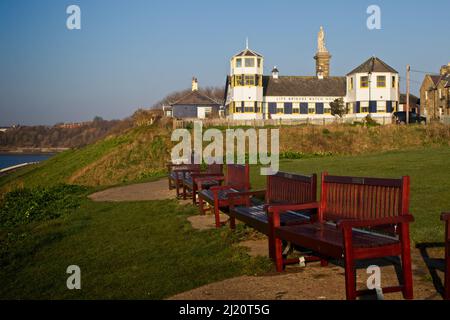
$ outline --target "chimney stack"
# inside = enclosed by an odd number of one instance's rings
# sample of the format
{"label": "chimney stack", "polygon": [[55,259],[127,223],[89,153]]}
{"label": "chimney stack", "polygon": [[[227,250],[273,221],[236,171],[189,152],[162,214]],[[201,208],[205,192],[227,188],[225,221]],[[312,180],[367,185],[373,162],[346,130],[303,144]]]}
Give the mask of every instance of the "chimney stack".
{"label": "chimney stack", "polygon": [[446,64],[448,65],[443,65],[440,70],[440,75],[450,74],[450,63]]}
{"label": "chimney stack", "polygon": [[275,65],[272,71],[272,78],[274,79],[278,79],[279,73],[279,72],[276,66]]}
{"label": "chimney stack", "polygon": [[192,91],[198,91],[198,82],[197,78],[193,77],[192,80]]}

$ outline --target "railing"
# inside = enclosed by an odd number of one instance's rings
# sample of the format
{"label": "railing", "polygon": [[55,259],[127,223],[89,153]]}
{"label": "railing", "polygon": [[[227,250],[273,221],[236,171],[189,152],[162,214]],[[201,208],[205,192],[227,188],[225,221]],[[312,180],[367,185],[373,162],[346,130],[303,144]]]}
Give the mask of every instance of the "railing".
{"label": "railing", "polygon": [[[243,120],[235,120],[223,118],[211,119],[193,119],[173,120],[173,128],[191,128],[194,121],[201,121],[204,127],[215,127],[213,126],[234,127],[240,126],[247,127],[255,127],[278,126],[316,125],[345,124],[353,124],[356,122],[362,123],[366,118],[355,117],[333,118],[327,118],[310,118],[288,119],[265,119]],[[392,118],[390,117],[372,117],[373,120],[382,125],[392,124]]]}

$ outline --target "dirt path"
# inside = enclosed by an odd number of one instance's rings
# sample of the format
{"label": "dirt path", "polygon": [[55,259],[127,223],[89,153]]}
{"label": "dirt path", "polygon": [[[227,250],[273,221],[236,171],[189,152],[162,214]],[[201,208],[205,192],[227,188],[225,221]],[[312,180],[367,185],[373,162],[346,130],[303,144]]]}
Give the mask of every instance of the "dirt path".
{"label": "dirt path", "polygon": [[[330,263],[328,267],[321,267],[319,263],[310,263],[307,267],[289,266],[284,274],[273,273],[261,276],[242,276],[206,285],[174,296],[169,299],[178,300],[235,300],[271,300],[275,299],[312,300],[324,299],[339,300],[345,299],[345,287],[344,270],[342,266]],[[430,274],[419,250],[414,248],[412,252],[414,285],[414,293],[415,299],[423,300],[428,299],[441,299],[441,295],[437,291],[432,283]],[[381,282],[383,286],[398,285],[397,274],[393,265],[383,260],[372,263],[380,265],[382,277]],[[239,243],[240,245],[246,247],[250,256],[268,256],[268,248],[266,239],[260,240],[250,240]],[[210,215],[204,216],[195,216],[188,218],[193,228],[203,230],[214,227],[214,218]],[[365,288],[368,277],[366,266],[357,270],[357,287],[361,289]],[[442,249],[429,249],[430,259],[442,257]],[[403,299],[401,293],[385,294],[383,299]]]}
{"label": "dirt path", "polygon": [[[321,267],[319,263],[311,263],[306,267],[290,266],[285,273],[281,274],[272,273],[264,276],[242,276],[210,284],[176,295],[170,298],[174,300],[249,300],[276,300],[280,299],[293,300],[345,300],[344,268],[330,263],[328,267]],[[442,299],[440,294],[435,289],[432,282],[424,278],[426,267],[415,249],[413,253],[414,293],[415,299],[424,300]],[[394,267],[390,265],[381,267],[382,281],[382,286],[397,285],[398,281]],[[242,244],[248,247],[252,255],[267,253],[267,243],[264,239],[254,241],[247,241]],[[357,288],[362,289],[366,288],[366,283],[368,276],[365,268],[357,270]],[[396,300],[403,299],[401,293],[384,294],[384,300]],[[373,296],[368,298],[374,299],[377,297]]]}
{"label": "dirt path", "polygon": [[168,199],[174,199],[176,194],[174,190],[168,190],[168,184],[167,179],[162,179],[157,181],[130,185],[127,186],[115,187],[91,194],[89,198],[94,201],[103,202],[103,201],[110,202],[133,201],[163,200]]}

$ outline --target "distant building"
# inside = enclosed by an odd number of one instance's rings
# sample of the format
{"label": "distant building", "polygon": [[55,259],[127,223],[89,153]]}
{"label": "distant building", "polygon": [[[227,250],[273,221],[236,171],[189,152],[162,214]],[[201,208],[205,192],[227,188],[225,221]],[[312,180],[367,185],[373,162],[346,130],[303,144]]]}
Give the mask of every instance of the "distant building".
{"label": "distant building", "polygon": [[314,118],[319,119],[332,118],[330,103],[341,97],[346,105],[349,115],[354,118],[364,118],[369,114],[374,118],[390,118],[392,112],[397,109],[399,98],[398,83],[399,79],[398,72],[378,58],[372,57],[344,77],[330,77],[330,62],[331,56],[325,46],[324,32],[322,27],[318,36],[318,49],[314,58],[316,62],[316,76],[281,76],[278,68],[274,67],[270,76],[264,75],[264,56],[248,48],[248,43],[245,49],[232,57],[230,61],[230,74],[226,80],[225,89],[226,103],[225,101],[226,115],[229,119],[241,120],[264,119],[291,119]]}
{"label": "distant building", "polygon": [[421,104],[424,114],[431,120],[439,120],[443,115],[450,116],[450,95],[449,91],[450,87],[450,62],[448,64],[441,67],[439,75],[433,75],[429,74],[425,75],[420,91],[420,96]]}
{"label": "distant building", "polygon": [[166,114],[171,114],[172,118],[183,119],[202,119],[214,117],[219,117],[220,104],[216,101],[209,97],[199,92],[198,87],[198,81],[195,77],[192,80],[192,90],[187,94],[175,102],[170,104],[171,108],[167,108],[163,109]]}
{"label": "distant building", "polygon": [[73,129],[78,128],[92,124],[91,120],[86,122],[78,122],[62,123],[56,124],[55,127],[58,128]]}
{"label": "distant building", "polygon": [[[420,114],[420,99],[416,96],[412,94],[410,94],[409,99],[410,100],[409,103],[410,106],[409,111],[412,112],[419,114]],[[401,94],[400,97],[400,99],[398,111],[406,111],[406,110],[407,98],[406,100],[407,95],[405,94]]]}
{"label": "distant building", "polygon": [[399,98],[399,77],[398,72],[377,57],[372,57],[347,74],[347,94],[345,100],[348,110],[355,115],[369,114],[373,117],[379,115],[387,116],[397,110]]}

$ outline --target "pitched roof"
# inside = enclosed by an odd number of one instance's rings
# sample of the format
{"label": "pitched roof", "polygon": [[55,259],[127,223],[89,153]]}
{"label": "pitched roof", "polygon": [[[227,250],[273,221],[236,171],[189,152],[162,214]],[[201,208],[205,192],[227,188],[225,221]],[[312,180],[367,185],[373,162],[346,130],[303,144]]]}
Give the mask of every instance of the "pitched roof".
{"label": "pitched roof", "polygon": [[196,90],[197,91],[192,91],[187,94],[179,99],[179,100],[171,104],[172,106],[175,105],[209,105],[207,106],[216,105],[220,105],[216,101],[203,94]]}
{"label": "pitched roof", "polygon": [[246,49],[235,55],[235,57],[240,56],[254,56],[261,57],[263,56],[259,54],[254,51],[247,48]]}
{"label": "pitched roof", "polygon": [[440,82],[441,78],[441,75],[429,75],[434,84],[436,85]]}
{"label": "pitched roof", "polygon": [[380,72],[383,72],[398,73],[397,71],[388,65],[380,59],[376,57],[371,57],[359,66],[353,70],[349,73],[347,75],[358,73]]}
{"label": "pitched roof", "polygon": [[342,97],[346,95],[346,77],[331,77],[322,79],[312,76],[280,76],[277,80],[270,76],[263,76],[264,96],[319,96],[338,97]]}
{"label": "pitched roof", "polygon": [[[420,99],[416,96],[412,94],[410,94],[410,103],[413,105],[419,105],[420,101]],[[401,94],[400,97],[400,104],[406,104],[406,94]]]}

